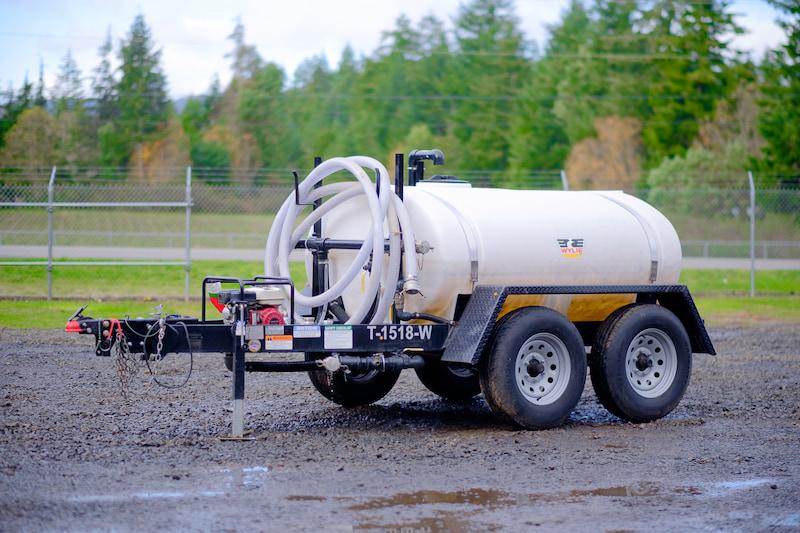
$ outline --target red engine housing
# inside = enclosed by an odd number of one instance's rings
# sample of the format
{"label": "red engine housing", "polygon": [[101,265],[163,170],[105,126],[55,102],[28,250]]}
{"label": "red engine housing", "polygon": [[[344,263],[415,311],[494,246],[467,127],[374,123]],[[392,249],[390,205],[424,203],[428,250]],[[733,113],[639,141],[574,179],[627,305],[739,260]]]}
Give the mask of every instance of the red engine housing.
{"label": "red engine housing", "polygon": [[251,324],[282,325],[285,323],[283,314],[277,307],[266,307],[263,309],[251,311]]}

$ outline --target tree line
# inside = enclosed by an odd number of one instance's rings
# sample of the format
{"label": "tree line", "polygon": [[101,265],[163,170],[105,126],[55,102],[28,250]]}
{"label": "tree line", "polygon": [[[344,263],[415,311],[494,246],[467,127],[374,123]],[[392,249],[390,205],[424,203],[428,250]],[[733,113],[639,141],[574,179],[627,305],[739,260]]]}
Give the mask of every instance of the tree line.
{"label": "tree line", "polygon": [[224,89],[216,78],[204,96],[190,98],[179,114],[169,98],[159,50],[143,15],[138,15],[116,50],[119,68],[112,68],[113,44],[109,33],[98,52],[99,62],[91,72],[90,94],[84,94],[81,72],[67,50],[54,85],[46,89],[40,69],[39,81],[0,93],[0,167],[127,167],[130,175],[150,177],[157,168],[189,166],[220,169],[214,179],[224,179],[230,169],[254,174],[265,169],[308,168],[314,156],[368,155],[393,163],[393,153],[436,147],[445,151],[448,172],[477,171],[506,186],[522,186],[531,172],[565,169],[574,188],[633,187],[701,187],[751,168],[776,183],[796,185],[800,164],[800,8],[798,0],[769,0],[781,13],[787,43],[756,60],[729,47],[730,38],[740,33],[727,0],[572,0],[559,22],[549,27],[550,38],[541,49],[525,38],[512,0],[471,0],[459,6],[451,30],[432,14],[415,21],[400,15],[372,55],[360,58],[347,46],[334,69],[322,55],[308,58],[298,67],[290,83],[282,66],[264,60],[246,40],[244,24],[237,22],[230,36],[232,80]]}

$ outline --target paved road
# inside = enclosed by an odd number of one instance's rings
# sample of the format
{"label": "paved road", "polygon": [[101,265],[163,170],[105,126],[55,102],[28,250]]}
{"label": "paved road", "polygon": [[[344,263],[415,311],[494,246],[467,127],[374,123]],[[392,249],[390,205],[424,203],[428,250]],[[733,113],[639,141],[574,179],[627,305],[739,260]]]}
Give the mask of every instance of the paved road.
{"label": "paved road", "polygon": [[[78,259],[91,259],[128,261],[139,260],[185,261],[185,250],[180,248],[171,248],[56,246],[54,250],[54,258],[61,260]],[[264,259],[263,249],[218,249],[192,248],[190,260],[213,260],[218,259],[260,261]],[[700,258],[684,257],[682,266],[687,269],[723,269],[750,270],[750,259],[730,258]],[[47,259],[47,246],[8,246],[2,245],[0,249],[0,262],[22,259]],[[800,259],[756,259],[756,270],[800,270]],[[297,252],[297,260],[301,259],[301,252]]]}

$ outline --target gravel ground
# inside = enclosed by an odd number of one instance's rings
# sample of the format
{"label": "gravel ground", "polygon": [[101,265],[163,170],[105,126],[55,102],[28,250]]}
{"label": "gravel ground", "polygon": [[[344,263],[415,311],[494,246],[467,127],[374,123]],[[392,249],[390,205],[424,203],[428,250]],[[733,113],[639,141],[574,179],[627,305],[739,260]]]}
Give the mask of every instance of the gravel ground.
{"label": "gravel ground", "polygon": [[[188,385],[174,390],[154,386],[141,374],[131,380],[128,397],[121,397],[114,359],[94,357],[92,338],[53,331],[0,330],[2,414],[0,418],[0,531],[372,531],[376,532],[591,531],[800,531],[800,325],[773,323],[709,328],[719,356],[696,356],[690,389],[676,410],[655,424],[628,424],[602,409],[588,383],[581,402],[564,427],[538,432],[517,431],[496,421],[480,398],[466,403],[444,402],[425,390],[411,371],[404,372],[396,388],[380,403],[359,409],[343,409],[321,398],[304,374],[248,374],[244,425],[252,441],[223,441],[219,437],[231,434],[231,375],[216,354],[197,355]],[[188,361],[184,358],[166,379],[181,380]]]}

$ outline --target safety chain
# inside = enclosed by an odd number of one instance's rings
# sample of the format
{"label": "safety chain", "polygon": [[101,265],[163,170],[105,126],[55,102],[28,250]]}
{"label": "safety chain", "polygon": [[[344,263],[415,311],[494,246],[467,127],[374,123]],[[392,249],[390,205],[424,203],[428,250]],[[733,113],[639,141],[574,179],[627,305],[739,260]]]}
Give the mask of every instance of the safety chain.
{"label": "safety chain", "polygon": [[[166,316],[162,315],[158,321],[158,331],[156,335],[156,351],[151,354],[146,354],[145,358],[145,363],[154,383],[162,387],[170,389],[176,389],[185,386],[190,378],[193,370],[193,356],[190,345],[188,354],[189,356],[188,369],[183,380],[176,383],[168,383],[158,376],[164,376],[175,373],[173,369],[168,368],[169,365],[165,366],[161,364],[166,358],[168,354],[164,353],[164,348],[163,343],[167,327],[166,320]],[[176,330],[181,332],[186,335],[187,344],[190,344],[188,330],[184,322],[178,322],[175,324],[183,329]],[[176,361],[175,356],[172,362]],[[171,325],[170,329],[175,329]]]}
{"label": "safety chain", "polygon": [[116,364],[118,373],[120,392],[123,397],[127,398],[129,394],[133,378],[139,373],[141,362],[138,356],[130,352],[126,337],[118,321],[115,321],[117,329],[116,348]]}
{"label": "safety chain", "polygon": [[[158,317],[156,337],[156,349],[154,353],[136,354],[132,353],[121,323],[117,320],[113,321],[108,336],[116,335],[116,364],[118,375],[121,395],[127,398],[134,388],[135,383],[133,378],[139,374],[144,366],[151,377],[144,386],[154,383],[162,387],[173,389],[184,386],[188,381],[193,369],[193,355],[190,347],[189,352],[188,371],[183,380],[176,384],[165,383],[159,380],[159,372],[174,373],[168,369],[159,369],[159,363],[165,359],[164,346],[164,340],[167,328],[166,317],[162,313],[160,305],[155,310]],[[153,333],[151,328],[142,338],[141,346],[146,346],[147,338],[152,339]],[[185,323],[178,322],[187,339],[189,335]]]}
{"label": "safety chain", "polygon": [[159,360],[163,358],[163,341],[166,329],[166,319],[162,316],[159,320],[159,329],[157,335],[157,341],[155,357],[156,360]]}
{"label": "safety chain", "polygon": [[156,351],[153,353],[149,353],[145,355],[145,362],[148,369],[154,380],[159,372],[159,362],[163,360],[165,354],[163,354],[163,341],[166,330],[166,320],[163,316],[158,319],[158,329],[156,335]]}

